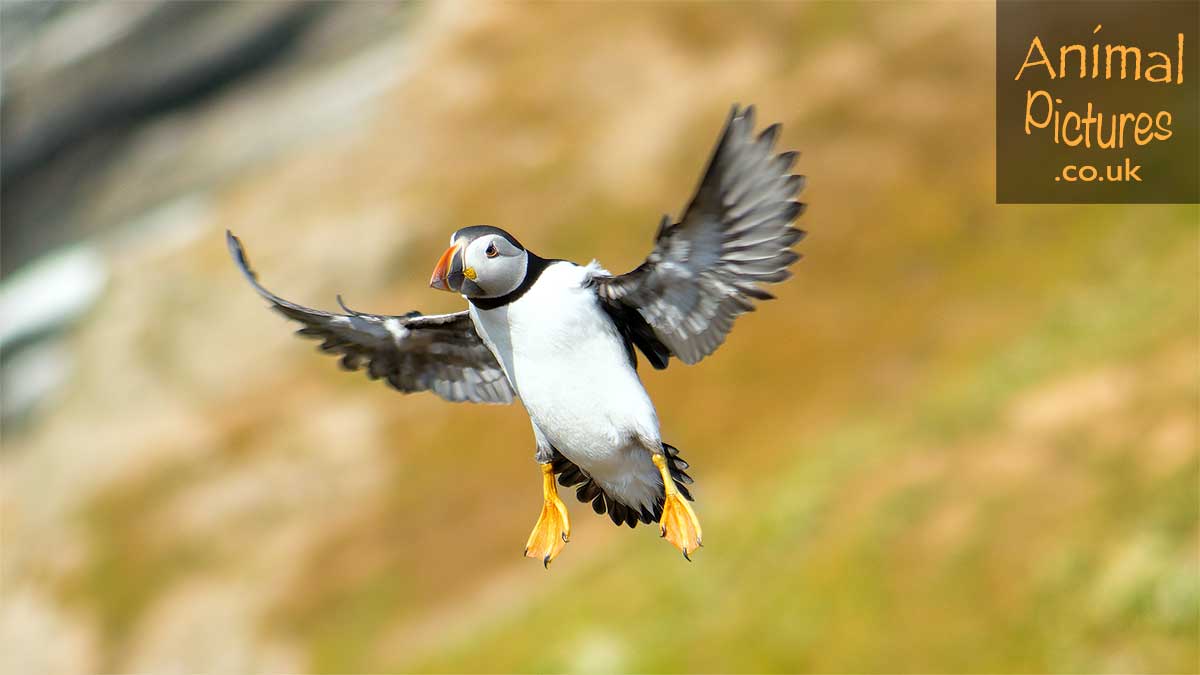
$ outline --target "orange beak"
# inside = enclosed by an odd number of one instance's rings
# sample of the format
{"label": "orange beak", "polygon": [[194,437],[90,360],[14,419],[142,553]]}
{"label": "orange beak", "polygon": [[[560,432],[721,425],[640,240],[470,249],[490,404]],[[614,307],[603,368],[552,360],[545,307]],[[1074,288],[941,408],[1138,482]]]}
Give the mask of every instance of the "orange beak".
{"label": "orange beak", "polygon": [[[458,289],[454,287],[453,280],[450,278],[455,255],[459,253],[461,246],[459,243],[455,243],[444,252],[438,261],[434,269],[430,282],[430,287],[438,290],[442,290],[450,292],[457,292]],[[460,271],[458,283],[461,285],[461,273]],[[457,266],[461,269],[461,263]]]}

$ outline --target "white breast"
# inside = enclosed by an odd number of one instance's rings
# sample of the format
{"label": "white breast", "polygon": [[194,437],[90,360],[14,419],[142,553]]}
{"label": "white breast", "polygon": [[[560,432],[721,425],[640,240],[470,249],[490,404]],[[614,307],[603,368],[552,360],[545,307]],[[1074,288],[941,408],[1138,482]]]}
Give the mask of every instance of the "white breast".
{"label": "white breast", "polygon": [[651,507],[660,488],[657,472],[639,438],[658,443],[659,429],[654,407],[629,361],[624,342],[590,288],[583,287],[589,270],[565,261],[551,264],[521,299],[494,310],[471,309],[471,315],[480,334],[497,357],[535,424],[557,449],[596,480],[609,493],[630,505]]}

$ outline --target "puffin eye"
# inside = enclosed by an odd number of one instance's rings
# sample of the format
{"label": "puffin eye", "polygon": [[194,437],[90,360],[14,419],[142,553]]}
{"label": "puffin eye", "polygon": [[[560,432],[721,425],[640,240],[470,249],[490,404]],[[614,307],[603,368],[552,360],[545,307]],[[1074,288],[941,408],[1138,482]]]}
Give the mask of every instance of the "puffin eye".
{"label": "puffin eye", "polygon": [[494,243],[490,243],[485,250],[486,257],[491,258],[495,258],[499,253],[497,248]]}

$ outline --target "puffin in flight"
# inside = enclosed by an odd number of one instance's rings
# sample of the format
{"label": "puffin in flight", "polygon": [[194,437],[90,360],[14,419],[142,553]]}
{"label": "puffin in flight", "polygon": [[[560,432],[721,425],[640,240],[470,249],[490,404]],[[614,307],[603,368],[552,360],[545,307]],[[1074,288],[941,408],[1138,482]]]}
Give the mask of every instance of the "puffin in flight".
{"label": "puffin in flight", "polygon": [[235,263],[271,308],[302,325],[297,334],[321,340],[320,351],[338,355],[345,370],[364,369],[370,379],[382,379],[401,392],[431,391],[449,401],[508,403],[519,397],[529,414],[542,476],[543,506],[524,553],[549,565],[570,538],[570,518],[554,482],[576,490],[577,498],[617,524],[657,523],[661,534],[687,558],[702,544],[702,528],[690,504],[688,465],[675,448],[662,440],[656,410],[637,374],[638,351],[654,369],[666,368],[671,357],[693,365],[720,347],[738,314],[755,310],[754,301],[773,298],[759,284],[783,282],[800,256],[791,249],[806,233],[790,226],[805,208],[796,199],[805,177],[791,174],[796,152],[773,153],[778,123],[754,135],[754,108],[733,107],[694,196],[676,223],[664,215],[650,256],[632,272],[613,276],[594,261],[587,265],[539,257],[501,228],[478,225],[457,230],[435,266],[430,286],[463,295],[469,306],[462,312],[437,315],[382,315],[353,311],[338,299],[342,314],[315,310],[282,299],[260,285],[237,238],[227,231],[227,242]]}

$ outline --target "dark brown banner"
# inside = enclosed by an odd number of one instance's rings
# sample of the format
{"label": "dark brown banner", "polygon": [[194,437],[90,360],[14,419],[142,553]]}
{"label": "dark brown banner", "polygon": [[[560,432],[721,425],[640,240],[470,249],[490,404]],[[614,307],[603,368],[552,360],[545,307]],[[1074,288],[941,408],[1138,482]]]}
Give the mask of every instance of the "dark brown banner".
{"label": "dark brown banner", "polygon": [[1114,1],[1040,2],[1024,0],[1002,0],[997,4],[996,77],[996,171],[997,203],[1192,203],[1200,201],[1200,60],[1200,3],[1193,1]]}

